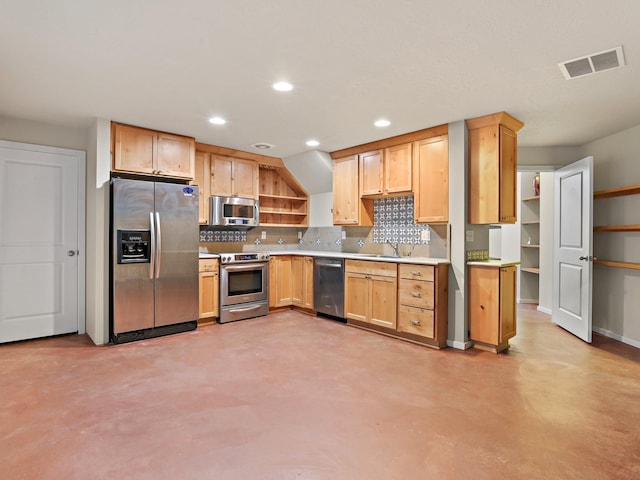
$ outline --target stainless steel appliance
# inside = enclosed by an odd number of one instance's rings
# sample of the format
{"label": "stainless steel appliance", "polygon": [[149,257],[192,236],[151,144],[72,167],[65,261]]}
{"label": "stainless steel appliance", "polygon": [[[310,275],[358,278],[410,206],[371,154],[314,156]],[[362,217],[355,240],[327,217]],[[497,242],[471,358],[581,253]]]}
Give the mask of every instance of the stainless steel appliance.
{"label": "stainless steel appliance", "polygon": [[268,315],[268,270],[269,254],[264,252],[256,253],[226,253],[220,254],[220,309],[219,322],[223,323],[260,316]]}
{"label": "stainless steel appliance", "polygon": [[199,238],[198,215],[198,187],[187,185],[117,178],[113,178],[111,184],[111,223],[110,296],[111,302],[110,335],[113,342],[118,343],[196,329],[198,316],[198,252]]}
{"label": "stainless steel appliance", "polygon": [[215,196],[210,197],[210,226],[216,226],[247,230],[256,227],[259,223],[259,201],[251,198]]}
{"label": "stainless steel appliance", "polygon": [[344,319],[344,260],[339,258],[314,257],[314,307],[317,312],[322,314],[329,315],[338,319]]}

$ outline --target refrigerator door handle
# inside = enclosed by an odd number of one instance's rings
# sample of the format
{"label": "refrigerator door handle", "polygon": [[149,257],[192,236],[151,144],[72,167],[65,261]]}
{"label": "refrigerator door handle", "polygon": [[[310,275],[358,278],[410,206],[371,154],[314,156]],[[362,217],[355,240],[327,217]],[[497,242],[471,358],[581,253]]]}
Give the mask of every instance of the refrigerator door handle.
{"label": "refrigerator door handle", "polygon": [[157,240],[157,247],[155,252],[156,254],[156,273],[155,278],[159,278],[160,274],[161,260],[161,252],[162,248],[161,244],[162,242],[161,225],[159,212],[155,212],[156,218]]}
{"label": "refrigerator door handle", "polygon": [[150,258],[149,277],[152,281],[154,277],[156,249],[156,241],[155,226],[153,212],[149,212],[150,230],[150,240],[151,244],[150,249]]}

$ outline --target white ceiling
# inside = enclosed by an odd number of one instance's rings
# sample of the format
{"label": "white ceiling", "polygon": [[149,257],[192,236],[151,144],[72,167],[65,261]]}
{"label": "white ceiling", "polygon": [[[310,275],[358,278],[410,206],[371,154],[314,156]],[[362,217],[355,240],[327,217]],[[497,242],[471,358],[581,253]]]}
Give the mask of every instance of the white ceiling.
{"label": "white ceiling", "polygon": [[[250,144],[265,142],[275,145],[267,154],[284,158],[310,149],[304,142],[313,137],[321,142],[318,150],[331,151],[436,125],[505,110],[526,124],[519,134],[520,146],[575,146],[640,124],[640,3],[636,0],[462,0],[449,2],[424,0],[157,0],[150,2],[131,0],[0,0],[0,115],[72,126],[88,126],[96,117],[193,136],[199,141],[258,153]],[[623,44],[627,67],[569,81],[564,79],[556,63]],[[282,94],[271,89],[272,82],[286,79],[295,85],[294,91]],[[225,126],[213,126],[206,121],[213,114],[229,119]],[[384,130],[373,126],[374,119],[386,117],[393,123]]]}

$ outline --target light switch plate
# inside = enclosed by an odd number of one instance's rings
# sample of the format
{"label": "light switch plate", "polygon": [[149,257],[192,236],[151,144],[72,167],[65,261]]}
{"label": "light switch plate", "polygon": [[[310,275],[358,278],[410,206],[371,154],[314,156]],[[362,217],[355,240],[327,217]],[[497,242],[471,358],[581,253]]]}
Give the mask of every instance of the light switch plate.
{"label": "light switch plate", "polygon": [[428,229],[421,231],[421,240],[425,242],[429,242],[430,240],[430,230]]}
{"label": "light switch plate", "polygon": [[261,234],[261,239],[264,240],[267,238],[267,234],[266,231],[262,231]]}
{"label": "light switch plate", "polygon": [[347,238],[346,231],[343,230],[341,233],[341,239],[344,240]]}
{"label": "light switch plate", "polygon": [[466,241],[469,242],[473,242],[474,240],[474,231],[472,230],[468,230],[470,231],[466,231]]}

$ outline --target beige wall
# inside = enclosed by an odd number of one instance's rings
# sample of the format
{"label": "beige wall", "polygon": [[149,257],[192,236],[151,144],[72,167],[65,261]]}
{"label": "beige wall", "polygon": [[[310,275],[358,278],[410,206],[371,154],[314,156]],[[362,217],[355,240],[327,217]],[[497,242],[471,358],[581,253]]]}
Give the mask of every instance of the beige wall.
{"label": "beige wall", "polygon": [[86,151],[89,139],[86,128],[81,128],[67,127],[0,116],[0,139],[11,141],[57,147],[81,150]]}
{"label": "beige wall", "polygon": [[[640,307],[640,270],[606,267],[595,265],[593,277],[593,320],[594,330],[611,336],[640,347],[640,322],[638,318]],[[640,125],[587,144],[581,147],[581,157],[594,156],[594,190],[598,190],[636,184],[640,184]],[[594,253],[597,258],[640,263],[640,233],[594,233]],[[594,225],[640,224],[640,195],[594,201]]]}

